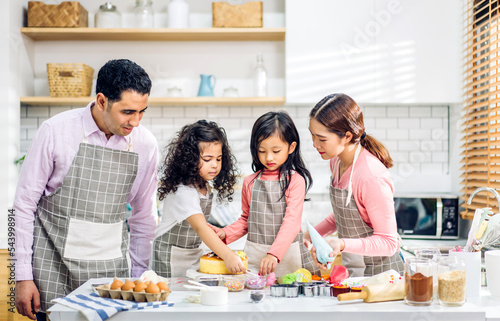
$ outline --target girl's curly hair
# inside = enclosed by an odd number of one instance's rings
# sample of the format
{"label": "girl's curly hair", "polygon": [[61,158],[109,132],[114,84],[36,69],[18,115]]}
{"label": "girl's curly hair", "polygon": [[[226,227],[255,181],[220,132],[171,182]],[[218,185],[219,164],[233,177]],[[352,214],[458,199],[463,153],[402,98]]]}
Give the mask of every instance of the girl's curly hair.
{"label": "girl's curly hair", "polygon": [[222,151],[221,172],[213,179],[213,186],[218,192],[217,200],[220,202],[226,197],[228,201],[232,201],[234,192],[234,188],[237,178],[236,159],[232,154],[226,136],[225,130],[214,122],[208,122],[205,120],[200,120],[192,124],[186,125],[178,132],[176,136],[166,147],[167,153],[160,170],[160,185],[158,189],[159,199],[163,200],[167,194],[176,191],[179,184],[192,185],[203,188],[206,183],[199,173],[199,167],[201,151],[199,146],[201,142],[219,142],[222,146]]}

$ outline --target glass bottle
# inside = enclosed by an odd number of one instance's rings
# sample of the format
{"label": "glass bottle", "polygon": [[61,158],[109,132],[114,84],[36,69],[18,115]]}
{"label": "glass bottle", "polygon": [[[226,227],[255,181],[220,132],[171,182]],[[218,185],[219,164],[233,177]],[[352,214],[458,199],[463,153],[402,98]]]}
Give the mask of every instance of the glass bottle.
{"label": "glass bottle", "polygon": [[465,262],[461,259],[455,256],[441,258],[438,265],[438,298],[441,305],[448,306],[460,306],[466,301],[466,271]]}
{"label": "glass bottle", "polygon": [[136,5],[134,9],[134,20],[136,28],[154,28],[154,12],[152,6],[152,0],[136,0]]}
{"label": "glass bottle", "polygon": [[264,67],[263,60],[263,55],[258,53],[257,58],[257,64],[254,71],[254,93],[256,97],[265,97],[267,94],[267,73]]}
{"label": "glass bottle", "polygon": [[101,5],[95,15],[95,19],[94,24],[96,28],[121,28],[121,15],[116,6],[109,2],[107,2]]}

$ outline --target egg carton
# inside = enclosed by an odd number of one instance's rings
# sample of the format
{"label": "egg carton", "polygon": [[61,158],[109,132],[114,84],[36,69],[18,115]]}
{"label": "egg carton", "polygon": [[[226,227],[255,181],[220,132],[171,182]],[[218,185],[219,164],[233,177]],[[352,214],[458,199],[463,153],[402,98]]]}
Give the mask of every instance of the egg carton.
{"label": "egg carton", "polygon": [[110,290],[110,284],[104,284],[98,286],[95,288],[98,293],[100,297],[106,298],[126,300],[126,301],[145,302],[166,301],[168,297],[172,291],[167,291],[163,290],[159,293],[146,293],[144,290],[140,292],[135,292],[132,290],[125,291],[121,290]]}

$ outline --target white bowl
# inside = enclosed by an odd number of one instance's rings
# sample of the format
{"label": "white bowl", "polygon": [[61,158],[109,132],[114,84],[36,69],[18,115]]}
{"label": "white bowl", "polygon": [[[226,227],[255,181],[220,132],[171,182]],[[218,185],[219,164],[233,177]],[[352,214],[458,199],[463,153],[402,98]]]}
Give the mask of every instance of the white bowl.
{"label": "white bowl", "polygon": [[201,297],[201,304],[211,306],[223,305],[227,304],[228,300],[228,288],[223,286],[214,286],[212,287],[206,287],[200,289]]}

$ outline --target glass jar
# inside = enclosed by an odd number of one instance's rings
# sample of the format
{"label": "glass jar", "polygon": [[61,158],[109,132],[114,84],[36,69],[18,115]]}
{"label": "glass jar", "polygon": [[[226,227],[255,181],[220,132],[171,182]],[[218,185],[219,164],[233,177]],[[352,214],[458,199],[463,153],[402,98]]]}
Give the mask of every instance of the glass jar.
{"label": "glass jar", "polygon": [[416,305],[420,306],[425,305],[430,305],[433,297],[433,273],[434,267],[433,262],[429,259],[421,259],[414,257],[406,259],[404,270],[405,272],[405,303],[411,305]]}
{"label": "glass jar", "polygon": [[182,89],[181,89],[177,87],[172,87],[167,89],[167,96],[170,97],[182,97]]}
{"label": "glass jar", "polygon": [[136,5],[134,9],[134,22],[136,28],[154,28],[154,13],[151,0],[136,0]]}
{"label": "glass jar", "polygon": [[433,267],[433,297],[436,302],[438,300],[437,295],[438,278],[437,271],[438,263],[442,256],[440,249],[431,247],[426,247],[428,248],[420,248],[415,250],[415,255],[417,258],[424,259],[429,259],[432,261]]}
{"label": "glass jar", "polygon": [[466,301],[466,271],[465,262],[461,259],[455,256],[441,258],[438,265],[438,298],[441,305],[448,306],[460,306]]}
{"label": "glass jar", "polygon": [[225,88],[223,92],[223,97],[237,97],[239,96],[238,91],[239,90],[235,88],[231,86],[232,87]]}
{"label": "glass jar", "polygon": [[94,24],[96,28],[121,28],[121,15],[116,6],[109,2],[107,2],[101,5],[95,15],[95,19]]}

